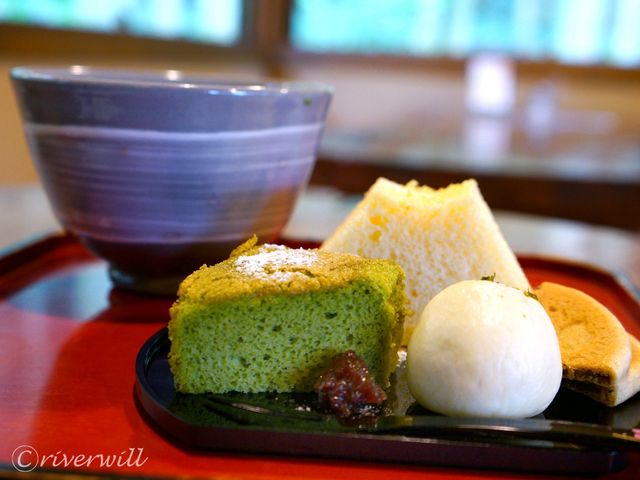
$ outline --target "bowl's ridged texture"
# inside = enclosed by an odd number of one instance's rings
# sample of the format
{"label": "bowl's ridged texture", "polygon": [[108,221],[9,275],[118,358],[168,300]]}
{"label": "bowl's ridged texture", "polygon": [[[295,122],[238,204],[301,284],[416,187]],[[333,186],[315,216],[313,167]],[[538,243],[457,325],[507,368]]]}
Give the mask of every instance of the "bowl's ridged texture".
{"label": "bowl's ridged texture", "polygon": [[243,132],[199,133],[176,133],[124,130],[89,127],[55,126],[28,124],[26,130],[33,154],[55,212],[62,224],[78,234],[91,236],[104,241],[182,243],[188,241],[243,240],[250,231],[260,236],[272,236],[284,226],[300,188],[306,184],[315,160],[317,142],[322,128],[321,124]]}
{"label": "bowl's ridged texture", "polygon": [[102,71],[73,67],[69,69],[13,69],[12,78],[32,155],[53,209],[62,225],[85,241],[86,245],[109,262],[117,282],[141,289],[163,277],[179,277],[206,263],[213,263],[227,257],[231,249],[255,233],[264,241],[274,240],[286,224],[298,195],[310,178],[332,93],[326,86],[306,84],[217,82],[203,77],[173,81],[172,76]]}

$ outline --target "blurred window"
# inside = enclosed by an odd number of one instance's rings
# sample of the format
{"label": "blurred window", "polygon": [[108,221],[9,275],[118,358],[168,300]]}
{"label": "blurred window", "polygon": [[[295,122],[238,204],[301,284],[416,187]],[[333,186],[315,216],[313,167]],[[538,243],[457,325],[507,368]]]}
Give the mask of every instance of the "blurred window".
{"label": "blurred window", "polygon": [[121,33],[130,35],[184,40],[229,45],[236,43],[240,40],[242,32],[242,0],[0,0],[0,22],[16,24],[35,25],[49,28],[94,31],[109,33]]}
{"label": "blurred window", "polygon": [[425,57],[441,57],[464,58],[479,52],[495,52],[508,54],[524,60],[551,60],[569,64],[609,64],[621,67],[640,66],[640,0],[293,0],[290,27],[290,42],[298,50],[317,52],[410,55]]}

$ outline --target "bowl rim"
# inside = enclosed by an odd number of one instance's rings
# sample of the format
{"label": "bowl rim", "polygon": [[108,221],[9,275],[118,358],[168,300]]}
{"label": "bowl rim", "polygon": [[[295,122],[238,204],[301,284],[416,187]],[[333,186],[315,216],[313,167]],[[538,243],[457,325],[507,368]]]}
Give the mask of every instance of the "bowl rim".
{"label": "bowl rim", "polygon": [[327,93],[333,95],[334,89],[331,85],[319,82],[276,80],[262,78],[244,79],[234,79],[213,73],[208,74],[168,69],[146,70],[118,68],[98,68],[82,65],[71,65],[67,66],[16,66],[10,69],[10,77],[16,81],[79,85],[102,85],[116,87],[139,88],[160,88],[202,90],[210,94],[250,95]]}

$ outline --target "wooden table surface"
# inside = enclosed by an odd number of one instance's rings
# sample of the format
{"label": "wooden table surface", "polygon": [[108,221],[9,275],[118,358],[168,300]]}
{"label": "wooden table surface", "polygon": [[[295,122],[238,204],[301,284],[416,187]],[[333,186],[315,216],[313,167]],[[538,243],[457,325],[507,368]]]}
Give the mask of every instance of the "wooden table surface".
{"label": "wooden table surface", "polygon": [[493,208],[514,210],[538,215],[557,216],[635,231],[640,229],[640,149],[637,126],[624,126],[612,112],[560,108],[547,112],[549,116],[541,124],[532,109],[520,108],[506,116],[473,115],[453,104],[430,106],[429,110],[379,129],[328,129],[323,137],[318,160],[312,179],[312,184],[336,186],[345,191],[363,193],[380,175],[403,183],[412,179],[434,187],[440,187],[472,177],[480,182],[484,197]]}
{"label": "wooden table surface", "polygon": [[[224,479],[326,478],[373,479],[393,478],[430,479],[478,479],[489,478],[520,479],[551,478],[521,473],[471,470],[324,459],[288,458],[226,453],[207,453],[178,448],[143,421],[132,400],[133,360],[140,345],[164,323],[169,302],[141,299],[111,291],[103,265],[74,245],[64,247],[50,257],[45,256],[31,268],[0,278],[0,290],[6,294],[0,305],[0,477],[31,478],[34,474],[18,472],[11,468],[10,459],[20,444],[36,444],[41,453],[55,454],[111,453],[130,448],[140,448],[148,462],[142,469],[119,469],[100,473],[155,476],[206,477]],[[518,253],[554,256],[592,263],[607,269],[622,272],[639,287],[640,244],[638,236],[628,232],[553,219],[496,212],[497,219],[509,243]],[[6,253],[16,250],[15,243],[59,228],[38,186],[0,189],[0,245]],[[358,198],[329,189],[311,188],[302,196],[285,233],[289,237],[310,240],[324,239],[353,207]],[[606,478],[632,480],[640,468],[640,457],[635,456],[630,468]],[[59,469],[43,473],[47,476],[75,474],[81,470]],[[28,278],[40,278],[38,288],[29,288]],[[80,255],[78,263],[68,267],[68,258]],[[53,265],[54,270],[43,277],[38,268],[49,272]],[[55,265],[65,267],[56,272]]]}

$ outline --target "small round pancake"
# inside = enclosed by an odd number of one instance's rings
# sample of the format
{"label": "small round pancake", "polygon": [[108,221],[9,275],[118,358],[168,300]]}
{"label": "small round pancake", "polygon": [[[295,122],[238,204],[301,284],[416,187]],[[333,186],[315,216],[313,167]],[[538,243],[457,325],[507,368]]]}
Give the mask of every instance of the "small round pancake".
{"label": "small round pancake", "polygon": [[605,405],[612,407],[619,405],[637,394],[640,390],[640,341],[629,333],[629,338],[631,346],[632,354],[630,365],[628,370],[624,377],[620,378],[614,386],[606,387],[598,386],[588,382],[570,381],[562,382],[566,387],[583,394]]}
{"label": "small round pancake", "polygon": [[615,385],[617,381],[625,376],[631,360],[631,348],[629,338],[623,326],[612,312],[592,297],[577,289],[550,282],[543,282],[534,292],[549,315],[556,330],[560,344],[563,366],[563,375],[565,379],[593,383],[597,385],[607,387]]}

